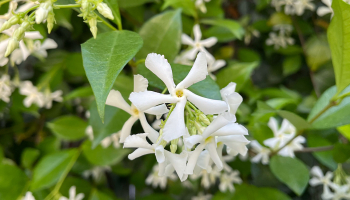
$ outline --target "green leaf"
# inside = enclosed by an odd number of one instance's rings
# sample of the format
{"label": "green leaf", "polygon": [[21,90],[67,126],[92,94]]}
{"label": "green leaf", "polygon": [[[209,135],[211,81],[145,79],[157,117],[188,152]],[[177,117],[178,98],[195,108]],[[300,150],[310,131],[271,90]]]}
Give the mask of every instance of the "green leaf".
{"label": "green leaf", "polygon": [[338,163],[343,163],[347,161],[350,157],[350,145],[346,144],[336,144],[334,147],[332,152],[333,154],[334,161]]}
{"label": "green leaf", "polygon": [[309,67],[310,67],[312,71],[315,71],[321,66],[327,62],[331,59],[331,54],[326,35],[320,35],[318,36],[314,36],[308,39],[305,45],[305,50],[307,63]]}
{"label": "green leaf", "polygon": [[0,145],[0,163],[1,165],[3,158],[4,160],[4,154],[3,149]]}
{"label": "green leaf", "polygon": [[130,153],[131,153],[131,149],[115,148],[112,143],[109,147],[105,148],[100,145],[99,144],[96,148],[92,149],[92,145],[91,141],[86,141],[84,142],[83,147],[83,153],[87,160],[92,164],[100,166],[112,165],[116,164],[121,161],[124,157]]}
{"label": "green leaf", "polygon": [[85,129],[86,129],[88,125],[85,121],[78,117],[74,116],[62,116],[50,122],[46,124],[50,129],[56,136],[65,140],[72,141],[76,141],[81,139],[86,136],[85,135]]}
{"label": "green leaf", "polygon": [[269,26],[273,26],[281,24],[292,24],[292,20],[290,16],[287,15],[282,12],[275,12],[275,13],[271,15],[267,23]]}
{"label": "green leaf", "polygon": [[334,12],[334,16],[331,21],[330,25],[327,32],[328,37],[328,41],[331,49],[333,65],[336,77],[337,93],[339,93],[345,89],[350,83],[350,56],[349,58],[350,50],[350,31],[349,27],[350,21],[350,5],[341,0],[333,0],[332,7]]}
{"label": "green leaf", "polygon": [[291,56],[288,56],[283,62],[283,75],[286,76],[293,74],[298,71],[301,67],[301,56],[299,55],[295,55]]}
{"label": "green leaf", "polygon": [[26,148],[23,152],[21,156],[21,162],[22,166],[26,168],[31,169],[34,162],[36,161],[40,154],[40,151],[38,149],[30,148]]}
{"label": "green leaf", "polygon": [[27,177],[25,173],[20,169],[17,167],[13,165],[5,164],[0,164],[0,199],[5,200],[14,200],[18,199],[21,195],[25,187],[27,181]]}
{"label": "green leaf", "polygon": [[296,158],[277,156],[273,156],[270,162],[270,168],[272,172],[279,180],[285,184],[299,196],[303,193],[306,188],[308,184],[309,178],[309,171],[305,164]]}
{"label": "green leaf", "polygon": [[277,114],[291,122],[296,128],[296,129],[300,131],[300,130],[304,130],[310,128],[310,125],[306,120],[299,116],[294,113],[287,111],[283,110],[279,110],[278,112],[277,110]]}
{"label": "green leaf", "polygon": [[[316,129],[325,129],[329,128],[342,126],[350,123],[349,112],[350,114],[350,96],[344,98],[340,104],[332,107],[328,109],[321,115],[312,123],[312,127]],[[332,98],[337,92],[337,88],[338,87],[334,86],[324,92],[318,100],[308,116],[308,121],[309,121],[315,117],[326,108]],[[340,95],[345,93],[350,92],[350,86],[344,90],[340,94]]]}
{"label": "green leaf", "polygon": [[202,22],[200,23],[207,24],[216,26],[220,26],[223,27],[227,29],[237,38],[241,40],[243,37],[245,32],[242,26],[237,22],[233,20],[227,19],[205,19],[200,21]]}
{"label": "green leaf", "polygon": [[215,194],[212,200],[233,200],[231,199],[238,200],[248,200],[246,199],[253,200],[291,200],[291,198],[282,192],[278,190],[273,188],[263,187],[257,187],[253,185],[243,184],[241,185],[235,185],[235,192],[233,193],[228,192],[224,193],[219,192]]}
{"label": "green leaf", "polygon": [[[334,161],[331,150],[328,151],[316,152],[311,153],[313,154],[313,155],[319,162],[328,167],[332,170],[334,171],[337,167],[337,163]],[[317,133],[315,134],[309,134],[307,138],[307,143],[309,147],[318,147],[329,146],[333,144],[330,142],[322,136]]]}
{"label": "green leaf", "polygon": [[119,28],[123,28],[121,26],[121,17],[120,15],[118,1],[116,0],[104,0],[104,1],[108,6],[111,10],[114,17],[114,19],[112,21],[117,25],[118,25]]}
{"label": "green leaf", "polygon": [[337,127],[337,130],[345,137],[349,140],[350,140],[350,124],[346,125],[340,127]]}
{"label": "green leaf", "polygon": [[[207,75],[206,79],[189,87],[188,89],[196,94],[207,98],[220,100],[221,99],[220,90],[219,86],[208,76]],[[148,79],[149,83],[149,84],[162,90],[165,88],[165,84],[155,75],[149,70],[146,68],[144,64],[140,64],[139,66],[138,64],[138,73]],[[173,73],[174,80],[175,84],[179,83],[186,77],[192,67],[184,65],[176,64],[171,64]]]}
{"label": "green leaf", "polygon": [[236,91],[239,92],[243,87],[247,81],[250,77],[254,69],[258,66],[258,62],[244,63],[240,63],[237,62],[233,63],[229,63],[229,65],[223,69],[219,71],[216,76],[217,78],[217,82],[220,87],[221,88],[226,87],[230,82],[234,82],[237,84]]}
{"label": "green leaf", "polygon": [[31,190],[39,190],[41,189],[50,187],[56,183],[59,179],[70,162],[79,152],[75,149],[70,149],[72,150],[65,150],[55,153],[50,154],[43,157],[36,166],[33,171],[33,176],[31,186]]}
{"label": "green leaf", "polygon": [[118,0],[119,6],[122,8],[126,8],[138,6],[142,5],[149,2],[153,2],[156,0]]}
{"label": "green leaf", "polygon": [[220,26],[213,26],[209,28],[204,30],[203,33],[204,37],[207,38],[212,37],[216,37],[218,40],[218,42],[228,42],[232,41],[236,39],[235,35],[228,29],[224,27]]}
{"label": "green leaf", "polygon": [[67,101],[77,98],[88,97],[92,96],[93,94],[92,88],[89,86],[85,86],[87,87],[81,87],[74,90],[68,94],[64,97],[64,100]]}
{"label": "green leaf", "polygon": [[96,189],[95,189],[91,192],[90,199],[88,200],[115,200],[115,198],[114,197],[109,195],[109,194],[103,192]]}
{"label": "green leaf", "polygon": [[102,121],[104,121],[105,105],[106,99],[118,75],[123,68],[135,55],[142,46],[142,40],[138,34],[128,31],[112,31],[114,32],[109,32],[98,35],[97,39],[91,39],[81,45],[82,49],[83,60],[85,71],[94,93],[96,99],[98,111]]}
{"label": "green leaf", "polygon": [[197,13],[194,1],[190,0],[165,0],[164,4],[163,4],[161,9],[163,10],[169,7],[170,6],[176,9],[179,8],[181,8],[183,13],[194,17],[196,18],[197,17]]}
{"label": "green leaf", "polygon": [[166,59],[170,62],[172,62],[178,54],[181,46],[182,23],[181,18],[181,10],[179,9],[175,11],[168,11],[157,15],[152,18],[145,23],[140,30],[139,33],[142,38],[144,42],[144,45],[136,56],[137,59],[145,59],[149,53],[157,53],[165,56]]}
{"label": "green leaf", "polygon": [[66,197],[69,197],[69,189],[73,186],[77,187],[76,188],[76,194],[82,193],[87,197],[90,195],[92,188],[91,184],[88,181],[81,178],[71,177],[73,176],[68,176],[64,181],[59,191],[61,192],[59,193]]}
{"label": "green leaf", "polygon": [[106,137],[121,130],[123,126],[126,121],[130,116],[129,114],[122,110],[112,106],[106,106],[107,110],[106,108],[105,122],[103,124],[99,116],[97,110],[96,103],[92,102],[90,109],[90,115],[89,122],[93,129],[94,137],[92,148],[94,148]]}

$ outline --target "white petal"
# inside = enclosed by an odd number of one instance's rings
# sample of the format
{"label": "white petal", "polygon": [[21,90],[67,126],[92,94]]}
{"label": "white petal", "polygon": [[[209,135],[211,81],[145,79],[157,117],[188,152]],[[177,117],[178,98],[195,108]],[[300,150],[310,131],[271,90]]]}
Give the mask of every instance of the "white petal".
{"label": "white petal", "polygon": [[193,30],[194,37],[196,42],[199,42],[201,39],[202,35],[199,24],[195,24],[197,25],[194,25]]}
{"label": "white petal", "polygon": [[144,111],[144,112],[148,114],[157,115],[158,120],[163,114],[170,112],[169,111],[167,107],[165,104],[161,104],[161,105],[156,106],[148,109]]}
{"label": "white petal", "polygon": [[229,152],[230,155],[235,155],[238,153],[242,155],[242,156],[246,155],[246,154],[248,150],[246,146],[250,142],[242,135],[232,135],[228,136],[220,136],[218,139],[218,141],[222,142],[227,146],[230,148],[231,153]]}
{"label": "white petal", "polygon": [[163,55],[161,55],[154,53],[149,53],[145,61],[145,64],[147,68],[151,71],[163,81],[167,87],[170,93],[172,93],[175,87],[172,71],[171,67],[167,60],[168,59],[165,59]]}
{"label": "white petal", "polygon": [[209,152],[211,158],[217,167],[220,172],[223,168],[223,164],[216,150],[216,148],[215,141],[213,140],[209,143],[208,143],[206,148]]}
{"label": "white petal", "polygon": [[216,44],[218,40],[217,39],[216,37],[212,37],[208,38],[199,42],[205,47],[211,47]]}
{"label": "white petal", "polygon": [[183,176],[185,172],[187,159],[188,157],[188,153],[185,151],[184,151],[180,154],[174,154],[168,151],[165,151],[165,154],[167,159],[171,164],[174,168],[180,179],[182,179]]}
{"label": "white petal", "polygon": [[140,121],[143,129],[145,133],[148,133],[148,136],[147,137],[153,142],[151,143],[156,143],[157,140],[159,136],[159,133],[151,127],[147,121],[145,116],[144,113],[140,113],[139,116]]}
{"label": "white petal", "polygon": [[262,147],[258,141],[254,140],[250,142],[250,145],[257,153],[261,151]]}
{"label": "white petal", "polygon": [[309,182],[310,185],[313,186],[319,185],[323,183],[319,180],[321,179],[314,178],[311,178]]}
{"label": "white petal", "polygon": [[230,114],[231,113],[222,113],[224,114],[220,114],[217,118],[215,118],[209,126],[204,130],[202,136],[204,137],[202,138],[207,138],[212,134],[221,128],[225,126],[230,123],[234,122],[236,120],[235,116]]}
{"label": "white petal", "polygon": [[35,40],[36,39],[43,39],[43,37],[40,33],[39,31],[31,31],[29,32],[25,32],[25,36],[24,37],[26,38]]}
{"label": "white petal", "polygon": [[23,58],[23,60],[26,60],[30,54],[30,53],[23,41],[23,40],[19,42],[19,47],[21,51]]}
{"label": "white petal", "polygon": [[26,1],[28,2],[23,5],[19,6],[17,10],[16,9],[16,13],[23,12],[36,5],[34,2]]}
{"label": "white petal", "polygon": [[234,93],[227,96],[226,97],[226,101],[229,107],[229,112],[232,114],[236,114],[238,107],[239,107],[243,100],[242,96],[238,93],[234,92]]}
{"label": "white petal", "polygon": [[311,170],[311,172],[310,170],[311,175],[321,178],[325,176],[324,175],[320,167],[318,166],[314,166]]}
{"label": "white petal", "polygon": [[149,134],[147,133],[140,133],[142,134],[131,135],[126,138],[124,142],[124,148],[140,148],[153,149],[152,145],[151,145],[147,142],[146,137]]}
{"label": "white petal", "polygon": [[163,135],[163,139],[168,142],[174,139],[176,139],[186,134],[186,129],[184,119],[184,110],[187,100],[186,102],[186,98],[182,98],[176,105],[176,106],[170,115],[165,125],[164,124]]}
{"label": "white petal", "polygon": [[264,139],[264,143],[263,141],[264,145],[265,145],[273,149],[278,148],[278,144],[280,140],[277,138],[270,138],[265,140]]}
{"label": "white petal", "polygon": [[221,95],[223,100],[227,99],[226,98],[226,96],[227,96],[234,93],[236,88],[236,86],[237,84],[233,82],[230,82],[228,85],[220,90]]}
{"label": "white petal", "polygon": [[[269,127],[273,132],[276,137],[278,133],[278,123],[276,119],[272,117],[269,119],[268,125]],[[266,146],[265,142],[264,143]]]}
{"label": "white petal", "polygon": [[194,60],[197,54],[200,50],[199,48],[195,47],[191,48],[190,50],[186,50],[183,54],[183,58],[189,59],[190,60]]}
{"label": "white petal", "polygon": [[181,39],[182,40],[182,44],[186,45],[195,46],[194,43],[195,42],[191,39],[193,38],[191,38],[187,35],[186,34],[182,34]]}
{"label": "white petal", "polygon": [[153,154],[154,152],[153,148],[152,150],[150,149],[139,148],[137,149],[132,153],[128,155],[129,160],[134,160],[134,159],[142,156],[148,154]]}
{"label": "white petal", "polygon": [[0,57],[4,56],[4,54],[8,45],[9,39],[7,39],[5,40],[0,42]]}
{"label": "white petal", "polygon": [[76,192],[76,188],[77,187],[74,186],[70,187],[69,191],[69,195],[70,199],[71,199],[75,198]]}
{"label": "white petal", "polygon": [[198,159],[197,164],[200,168],[205,169],[207,170],[209,166],[210,156],[209,151],[207,150],[205,150],[201,152]]}
{"label": "white petal", "polygon": [[139,119],[137,118],[139,117],[131,116],[124,124],[121,130],[120,137],[120,143],[123,143],[128,136],[130,136],[132,127],[134,123]]}
{"label": "white petal", "polygon": [[213,72],[218,70],[226,65],[226,62],[223,60],[218,60],[216,61],[211,65],[210,66],[208,69],[208,71]]}
{"label": "white petal", "polygon": [[134,92],[142,92],[147,90],[148,84],[148,80],[141,75],[137,74],[139,75],[134,75]]}
{"label": "white petal", "polygon": [[82,199],[86,196],[82,193],[79,193],[75,198],[74,200],[84,200]]}
{"label": "white petal", "polygon": [[324,7],[319,7],[317,10],[317,15],[322,16],[324,16],[325,15],[333,12],[330,8],[326,7],[322,6]]}
{"label": "white petal", "polygon": [[219,114],[224,112],[229,109],[226,103],[226,102],[219,100],[215,100],[202,97],[195,94],[188,90],[184,90],[184,92],[188,100],[191,102],[200,110],[205,114]]}
{"label": "white petal", "polygon": [[106,104],[112,106],[119,108],[131,114],[131,109],[130,105],[126,102],[119,91],[115,90],[112,89],[109,94],[106,101]]}
{"label": "white petal", "polygon": [[52,39],[49,38],[47,39],[42,43],[41,48],[42,49],[54,49],[58,47],[57,43]]}
{"label": "white petal", "polygon": [[129,99],[135,106],[139,110],[143,112],[144,111],[160,104],[167,103],[175,103],[178,101],[177,98],[173,98],[171,95],[161,94],[156,92],[150,91],[147,91],[143,92],[137,92],[139,93],[132,92],[130,95]]}
{"label": "white petal", "polygon": [[186,148],[191,149],[195,144],[200,143],[203,139],[204,138],[200,135],[194,135],[189,137],[188,137],[184,139],[184,143]]}
{"label": "white petal", "polygon": [[223,127],[216,131],[213,135],[218,136],[236,135],[248,135],[248,130],[243,126],[237,123],[231,123]]}
{"label": "white petal", "polygon": [[188,159],[188,161],[185,172],[187,174],[193,174],[194,167],[195,167],[199,156],[203,149],[204,149],[205,145],[204,143],[199,145],[198,145],[194,151],[192,151]]}
{"label": "white petal", "polygon": [[161,145],[159,145],[155,147],[155,153],[156,159],[158,163],[163,163],[165,160],[165,156],[164,151],[165,153],[163,146]]}
{"label": "white petal", "polygon": [[206,56],[205,58],[205,53],[201,52],[198,54],[193,66],[188,74],[183,81],[182,81],[178,84],[176,88],[178,89],[182,89],[190,87],[192,85],[205,79],[208,74]]}

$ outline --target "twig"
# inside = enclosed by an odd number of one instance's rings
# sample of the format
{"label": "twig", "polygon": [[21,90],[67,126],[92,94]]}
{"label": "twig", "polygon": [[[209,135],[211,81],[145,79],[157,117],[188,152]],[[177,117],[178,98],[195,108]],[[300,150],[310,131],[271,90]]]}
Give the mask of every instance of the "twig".
{"label": "twig", "polygon": [[315,147],[305,148],[301,150],[297,150],[294,152],[302,153],[311,152],[315,152],[326,151],[331,150],[335,147],[332,145],[329,146],[317,147]]}

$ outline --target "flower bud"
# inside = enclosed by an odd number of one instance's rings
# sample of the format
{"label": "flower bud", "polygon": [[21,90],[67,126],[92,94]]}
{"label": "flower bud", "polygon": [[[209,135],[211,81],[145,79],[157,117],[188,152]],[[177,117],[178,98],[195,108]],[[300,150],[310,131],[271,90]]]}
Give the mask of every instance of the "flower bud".
{"label": "flower bud", "polygon": [[48,18],[48,13],[53,10],[51,1],[47,1],[45,2],[40,4],[39,8],[36,10],[35,17],[36,23],[39,24],[46,20],[47,16]]}
{"label": "flower bud", "polygon": [[170,147],[171,153],[175,153],[177,150],[177,145],[173,144],[171,144]]}
{"label": "flower bud", "polygon": [[55,20],[54,13],[55,12],[51,11],[48,13],[47,22],[48,33],[51,33],[53,27],[55,22],[56,22]]}
{"label": "flower bud", "polygon": [[1,32],[8,29],[12,26],[19,23],[20,21],[20,17],[17,15],[15,15],[13,16],[0,27],[0,32]]}
{"label": "flower bud", "polygon": [[197,111],[196,113],[200,121],[204,123],[204,124],[209,126],[211,122],[210,121],[207,117],[207,116],[202,113],[201,111]]}
{"label": "flower bud", "polygon": [[19,43],[19,41],[14,38],[10,38],[10,40],[9,40],[7,48],[5,53],[5,57],[9,56],[17,47],[18,49]]}
{"label": "flower bud", "polygon": [[160,142],[160,146],[161,144],[164,148],[167,144],[168,143],[164,140],[163,140]]}
{"label": "flower bud", "polygon": [[100,2],[97,6],[97,9],[101,15],[102,14],[105,17],[110,19],[113,20],[114,18],[114,17],[111,10],[106,3],[101,2],[101,4]]}
{"label": "flower bud", "polygon": [[82,0],[81,2],[81,6],[82,10],[87,11],[89,7],[90,3],[88,0]]}
{"label": "flower bud", "polygon": [[97,21],[96,17],[92,18],[91,18],[87,21],[89,22],[90,30],[94,38],[96,39],[97,33]]}
{"label": "flower bud", "polygon": [[214,119],[214,116],[212,115],[207,115],[207,118],[211,121],[215,120]]}

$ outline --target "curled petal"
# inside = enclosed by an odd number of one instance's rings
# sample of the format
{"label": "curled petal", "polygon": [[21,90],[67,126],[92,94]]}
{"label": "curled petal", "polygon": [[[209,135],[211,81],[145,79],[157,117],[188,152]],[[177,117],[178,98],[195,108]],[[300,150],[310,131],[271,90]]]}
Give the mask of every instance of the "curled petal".
{"label": "curled petal", "polygon": [[[182,179],[182,178],[185,172],[187,159],[188,157],[188,152],[184,151],[180,154],[174,154],[168,151],[165,151],[165,153],[167,160],[174,168],[180,179]],[[184,180],[180,180],[182,181]]]}
{"label": "curled petal", "polygon": [[170,95],[167,95],[158,93],[151,91],[147,91],[143,92],[132,92],[130,95],[129,99],[137,108],[139,110],[143,112],[144,111],[160,104],[167,103],[176,103],[178,100]]}
{"label": "curled petal", "polygon": [[184,139],[185,147],[189,149],[191,149],[195,144],[200,143],[203,139],[204,138],[200,135],[194,135],[189,137],[188,137]]}
{"label": "curled petal", "polygon": [[174,139],[176,139],[186,134],[186,129],[184,119],[184,110],[187,100],[186,102],[186,98],[182,98],[176,105],[176,106],[168,119],[164,127],[163,132],[163,139],[168,142]]}
{"label": "curled petal", "polygon": [[163,81],[167,87],[170,93],[172,93],[175,87],[174,81],[173,80],[173,76],[171,67],[167,60],[168,59],[165,59],[163,55],[161,55],[154,53],[149,53],[145,61],[145,64],[147,68],[151,71]]}
{"label": "curled petal", "polygon": [[209,166],[210,156],[209,151],[207,150],[205,150],[201,152],[198,159],[197,164],[200,168],[205,169],[207,170]]}
{"label": "curled petal", "polygon": [[242,103],[243,99],[241,95],[235,92],[234,93],[227,96],[226,97],[226,101],[229,107],[229,111],[231,114],[235,114],[237,110],[241,103]]}
{"label": "curled petal", "polygon": [[226,97],[229,95],[234,93],[236,88],[236,86],[237,84],[233,82],[230,82],[228,85],[220,90],[220,93],[223,100],[226,100]]}
{"label": "curled petal", "polygon": [[163,163],[165,160],[165,156],[164,151],[165,153],[163,146],[161,145],[159,145],[155,147],[155,155],[158,163]]}
{"label": "curled petal", "polygon": [[192,85],[205,79],[208,74],[207,65],[207,61],[205,55],[206,54],[202,52],[198,53],[198,54],[193,66],[188,74],[183,81],[182,81],[178,84],[176,88],[182,89],[190,87]]}
{"label": "curled petal", "polygon": [[159,136],[159,133],[151,127],[147,121],[145,116],[144,113],[140,113],[139,116],[140,121],[143,129],[144,131],[144,132],[148,133],[148,136],[147,137],[153,142],[151,143],[156,143],[157,140]]}
{"label": "curled petal", "polygon": [[216,131],[213,135],[218,136],[236,135],[248,135],[248,130],[243,126],[237,123],[231,123],[223,127]]}
{"label": "curled petal", "polygon": [[129,160],[133,160],[144,155],[151,154],[155,153],[154,152],[154,150],[142,148],[139,148],[137,149],[132,153],[128,155]]}
{"label": "curled petal", "polygon": [[217,118],[215,118],[209,126],[204,130],[202,136],[204,137],[202,138],[207,138],[212,134],[221,128],[232,122],[236,121],[236,117],[235,116],[230,114],[231,113],[222,113],[224,114],[220,114]]}
{"label": "curled petal", "polygon": [[205,114],[219,114],[224,112],[229,109],[226,102],[220,100],[216,100],[205,98],[195,94],[188,90],[184,90],[186,96],[189,101],[191,102]]}
{"label": "curled petal", "polygon": [[144,112],[148,114],[156,115],[158,120],[163,114],[170,112],[169,111],[166,105],[165,104],[161,104],[161,105],[156,106],[146,110]]}
{"label": "curled petal", "polygon": [[151,146],[147,141],[146,138],[148,135],[148,133],[143,133],[141,134],[131,135],[126,138],[124,142],[124,148],[142,148],[149,149],[153,150],[152,144]]}
{"label": "curled petal", "polygon": [[134,92],[142,92],[147,90],[148,84],[148,80],[141,75],[137,74],[139,75],[134,75]]}
{"label": "curled petal", "polygon": [[115,90],[112,89],[109,94],[106,101],[106,104],[112,106],[119,108],[131,114],[131,109],[130,105],[126,102],[119,91]]}
{"label": "curled petal", "polygon": [[188,161],[185,172],[187,174],[193,174],[193,171],[195,167],[199,156],[203,149],[204,149],[205,145],[204,143],[199,145],[198,145],[195,150],[191,152],[190,156],[188,157]]}
{"label": "curled petal", "polygon": [[139,119],[137,118],[139,117],[131,116],[124,124],[121,131],[120,136],[120,143],[123,143],[128,136],[130,136],[132,127],[134,123]]}
{"label": "curled petal", "polygon": [[220,158],[216,149],[215,141],[213,140],[209,143],[208,143],[206,148],[209,152],[211,158],[217,167],[220,172],[223,168],[223,164]]}

